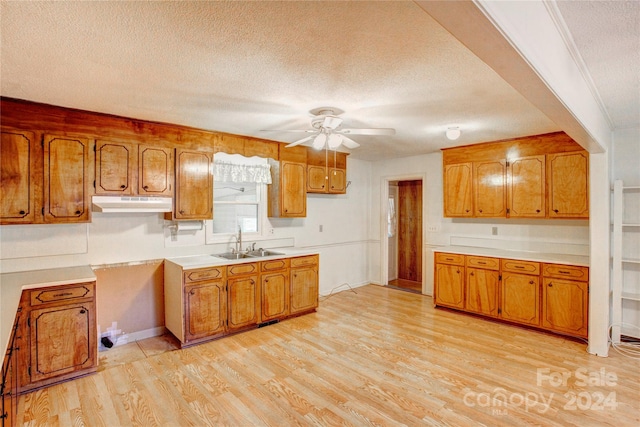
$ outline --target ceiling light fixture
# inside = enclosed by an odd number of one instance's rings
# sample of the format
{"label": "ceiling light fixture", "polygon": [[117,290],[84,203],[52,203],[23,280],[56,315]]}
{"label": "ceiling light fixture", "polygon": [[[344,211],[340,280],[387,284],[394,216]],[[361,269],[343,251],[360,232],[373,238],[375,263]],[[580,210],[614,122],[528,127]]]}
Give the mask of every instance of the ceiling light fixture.
{"label": "ceiling light fixture", "polygon": [[461,131],[459,127],[449,127],[446,131],[446,137],[450,140],[455,140],[459,138],[461,134]]}
{"label": "ceiling light fixture", "polygon": [[342,135],[333,133],[331,133],[330,135],[329,133],[327,144],[328,144],[328,148],[332,150],[336,150],[341,144],[343,139]]}
{"label": "ceiling light fixture", "polygon": [[321,150],[324,146],[327,139],[327,135],[324,133],[319,133],[314,139],[312,145],[313,148],[317,150]]}

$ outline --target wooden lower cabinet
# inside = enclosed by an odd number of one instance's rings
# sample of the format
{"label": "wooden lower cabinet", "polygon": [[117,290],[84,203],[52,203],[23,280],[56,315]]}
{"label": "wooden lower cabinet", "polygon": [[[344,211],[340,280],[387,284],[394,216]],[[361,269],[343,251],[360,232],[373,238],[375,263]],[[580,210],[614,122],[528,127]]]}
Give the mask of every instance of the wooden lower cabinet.
{"label": "wooden lower cabinet", "polygon": [[535,326],[540,326],[540,280],[538,276],[534,276],[508,272],[504,272],[502,276],[500,296],[500,318],[510,321]]}
{"label": "wooden lower cabinet", "polygon": [[588,329],[588,267],[556,264],[542,264],[538,262],[507,259],[502,259],[435,252],[435,268],[434,305],[452,308],[546,330],[575,337],[587,338]]}
{"label": "wooden lower cabinet", "polygon": [[318,293],[319,289],[318,276],[318,255],[293,258],[291,259],[290,282],[290,314],[298,314],[315,310],[318,306]]}
{"label": "wooden lower cabinet", "polygon": [[296,315],[314,311],[318,305],[318,255],[300,257],[271,259],[258,262],[245,262],[213,267],[186,269],[170,260],[165,260],[164,272],[165,326],[179,341],[182,348],[234,333],[254,328],[264,323],[285,319],[291,315]]}
{"label": "wooden lower cabinet", "polygon": [[20,392],[31,390],[93,372],[97,369],[97,334],[95,292],[95,281],[70,285],[34,289],[23,293],[21,305],[25,320],[22,325],[20,348],[29,350],[19,352],[20,378]]}
{"label": "wooden lower cabinet", "polygon": [[187,341],[195,340],[207,337],[212,337],[226,333],[227,305],[227,299],[226,286],[224,281],[214,281],[184,286],[185,314],[185,337]]}
{"label": "wooden lower cabinet", "polygon": [[498,317],[498,299],[499,277],[498,271],[487,270],[474,268],[467,268],[466,277],[466,291],[465,306],[466,310],[487,316]]}

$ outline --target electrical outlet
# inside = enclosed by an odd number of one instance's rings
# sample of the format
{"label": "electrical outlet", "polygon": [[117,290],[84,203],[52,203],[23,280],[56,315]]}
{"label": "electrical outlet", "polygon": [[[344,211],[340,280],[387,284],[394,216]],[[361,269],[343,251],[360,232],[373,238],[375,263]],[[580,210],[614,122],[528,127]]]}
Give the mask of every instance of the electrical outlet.
{"label": "electrical outlet", "polygon": [[492,227],[492,235],[498,235],[498,227]]}
{"label": "electrical outlet", "polygon": [[319,232],[323,232],[323,225],[319,225]]}
{"label": "electrical outlet", "polygon": [[441,228],[437,225],[431,225],[427,226],[427,231],[430,232],[438,232],[440,229]]}
{"label": "electrical outlet", "polygon": [[274,228],[270,228],[269,231],[270,234],[274,234]]}

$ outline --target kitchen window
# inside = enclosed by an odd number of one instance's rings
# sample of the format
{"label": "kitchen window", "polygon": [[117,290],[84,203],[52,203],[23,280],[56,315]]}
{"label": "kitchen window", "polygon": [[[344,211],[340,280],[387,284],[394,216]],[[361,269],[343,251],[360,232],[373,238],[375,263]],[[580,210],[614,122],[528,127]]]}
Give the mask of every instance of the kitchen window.
{"label": "kitchen window", "polygon": [[214,188],[213,192],[214,208],[214,219],[207,222],[206,243],[217,243],[230,241],[240,228],[244,239],[250,239],[262,236],[265,229],[266,215],[267,210],[266,185],[271,183],[270,169],[266,159],[256,157],[248,158],[238,155],[230,155],[223,153],[216,153],[214,157]]}

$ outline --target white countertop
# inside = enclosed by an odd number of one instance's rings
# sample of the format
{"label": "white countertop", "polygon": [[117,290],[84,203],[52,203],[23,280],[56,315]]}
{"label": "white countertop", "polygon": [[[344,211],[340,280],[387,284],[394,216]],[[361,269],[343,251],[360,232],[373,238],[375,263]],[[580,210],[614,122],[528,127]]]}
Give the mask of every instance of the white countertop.
{"label": "white countertop", "polygon": [[251,257],[231,260],[206,254],[202,255],[189,256],[170,258],[166,258],[164,262],[171,262],[185,269],[190,269],[211,267],[236,264],[265,261],[281,258],[289,258],[293,257],[318,254],[318,250],[309,250],[290,248],[276,248],[267,250],[278,253],[278,255],[267,256],[263,257]]}
{"label": "white countertop", "polygon": [[589,257],[587,256],[561,254],[526,251],[505,250],[501,249],[474,247],[468,246],[447,246],[433,249],[434,252],[455,253],[455,254],[472,255],[492,257],[521,260],[542,262],[547,263],[564,264],[589,267]]}
{"label": "white countertop", "polygon": [[54,286],[77,283],[96,280],[96,276],[90,266],[86,266],[27,271],[23,272],[6,273],[0,274],[0,343],[2,351],[2,358],[5,354],[17,311],[22,291],[24,290],[48,286]]}

